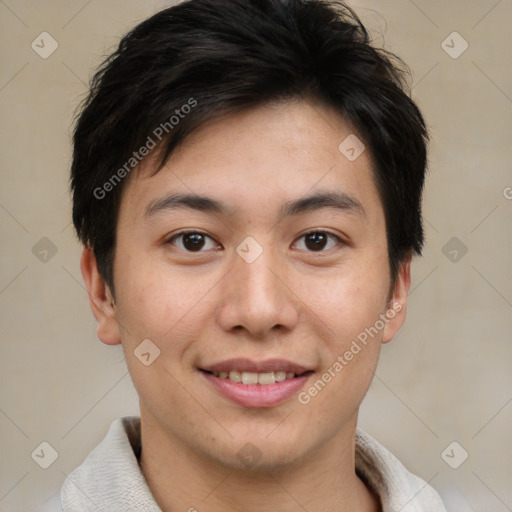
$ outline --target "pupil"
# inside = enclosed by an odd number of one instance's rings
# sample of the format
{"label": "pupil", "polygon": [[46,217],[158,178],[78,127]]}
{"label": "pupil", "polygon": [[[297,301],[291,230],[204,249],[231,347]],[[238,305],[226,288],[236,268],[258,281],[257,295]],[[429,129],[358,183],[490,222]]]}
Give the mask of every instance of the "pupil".
{"label": "pupil", "polygon": [[203,235],[199,233],[195,233],[193,234],[188,234],[184,235],[183,244],[187,250],[196,251],[201,249],[204,245],[205,240]]}
{"label": "pupil", "polygon": [[326,244],[327,240],[327,236],[323,233],[311,233],[306,236],[306,245],[309,249],[314,250],[320,250],[324,248]]}

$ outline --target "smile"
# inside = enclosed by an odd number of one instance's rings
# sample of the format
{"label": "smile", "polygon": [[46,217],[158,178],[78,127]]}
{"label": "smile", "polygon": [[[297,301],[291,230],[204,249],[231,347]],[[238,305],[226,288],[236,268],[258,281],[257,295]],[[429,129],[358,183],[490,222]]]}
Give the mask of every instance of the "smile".
{"label": "smile", "polygon": [[235,403],[244,407],[272,407],[280,404],[300,392],[306,382],[314,372],[302,366],[288,361],[275,359],[259,362],[239,359],[227,361],[200,369],[201,373],[215,392]]}
{"label": "smile", "polygon": [[292,379],[298,376],[294,373],[281,371],[259,373],[251,372],[229,371],[231,372],[213,372],[213,375],[222,379],[228,379],[233,382],[237,383],[241,383],[245,385],[267,385],[274,384],[277,382],[282,382],[288,379]]}

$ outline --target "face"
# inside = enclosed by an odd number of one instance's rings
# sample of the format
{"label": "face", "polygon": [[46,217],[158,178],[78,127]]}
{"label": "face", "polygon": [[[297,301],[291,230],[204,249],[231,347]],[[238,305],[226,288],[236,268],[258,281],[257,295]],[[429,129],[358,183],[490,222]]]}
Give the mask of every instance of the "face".
{"label": "face", "polygon": [[[256,108],[210,122],[190,136],[159,173],[153,175],[155,161],[148,157],[124,189],[119,215],[114,273],[116,300],[113,307],[89,252],[85,251],[81,267],[90,292],[97,299],[93,304],[100,339],[109,345],[122,342],[131,376],[139,394],[143,421],[159,426],[172,443],[228,466],[240,466],[238,452],[249,441],[258,448],[262,467],[290,464],[327,448],[354,429],[358,408],[371,382],[382,342],[390,341],[404,319],[410,266],[403,265],[395,285],[391,287],[383,207],[373,177],[368,149],[352,162],[337,147],[354,131],[335,112],[323,106],[297,102]],[[142,351],[146,364],[135,356]]]}

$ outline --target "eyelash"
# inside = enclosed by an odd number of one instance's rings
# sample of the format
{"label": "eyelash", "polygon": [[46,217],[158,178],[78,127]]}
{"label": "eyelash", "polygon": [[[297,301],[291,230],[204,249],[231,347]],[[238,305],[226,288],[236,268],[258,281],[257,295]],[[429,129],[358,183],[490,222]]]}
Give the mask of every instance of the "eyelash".
{"label": "eyelash", "polygon": [[[189,231],[183,231],[178,233],[174,235],[165,242],[167,244],[174,245],[173,242],[177,239],[186,235],[197,234],[203,235],[218,244],[213,237],[204,232],[195,230]],[[302,239],[311,234],[324,234],[336,241],[336,246],[344,244],[344,241],[339,237],[328,231],[317,230],[311,230],[307,232],[302,234],[297,240],[297,241]],[[206,252],[202,250],[196,251],[189,251],[185,249],[181,249],[190,254]],[[319,253],[326,252],[331,249],[316,251],[306,251],[313,253]]]}

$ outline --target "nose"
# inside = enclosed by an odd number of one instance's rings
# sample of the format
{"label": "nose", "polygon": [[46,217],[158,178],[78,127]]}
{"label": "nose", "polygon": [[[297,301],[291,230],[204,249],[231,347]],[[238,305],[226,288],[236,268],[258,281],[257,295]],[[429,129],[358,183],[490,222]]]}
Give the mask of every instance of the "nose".
{"label": "nose", "polygon": [[223,290],[223,294],[220,305],[217,310],[217,320],[223,330],[231,332],[243,331],[252,338],[261,339],[280,330],[287,331],[293,329],[297,325],[299,314],[299,300],[293,290],[293,283],[289,283],[284,271],[283,265],[274,258],[271,250],[265,250],[253,263],[248,263],[235,253],[232,270],[226,275]]}

